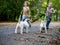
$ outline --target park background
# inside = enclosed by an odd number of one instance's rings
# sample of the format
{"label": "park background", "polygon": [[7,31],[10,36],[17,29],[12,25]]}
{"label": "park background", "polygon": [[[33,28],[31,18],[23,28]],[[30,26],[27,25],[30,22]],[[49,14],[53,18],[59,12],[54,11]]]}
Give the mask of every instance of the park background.
{"label": "park background", "polygon": [[57,12],[56,13],[52,15],[52,21],[56,22],[54,21],[60,21],[60,0],[0,0],[0,22],[17,22],[21,11],[22,10],[24,1],[29,1],[30,6],[29,4],[30,9],[31,19],[32,23],[33,22],[37,20],[38,21],[45,20],[46,19],[44,15],[46,10],[47,4],[50,2],[54,3],[53,4],[53,8],[57,10]]}
{"label": "park background", "polygon": [[[30,18],[32,22],[35,22],[30,24],[33,26],[30,28],[29,29],[29,33],[25,33],[22,35],[20,34],[20,30],[18,27],[18,34],[16,34],[14,33],[16,26],[18,20],[20,15],[22,15],[20,13],[23,7],[23,5],[24,1],[26,1],[26,0],[4,0],[0,0],[0,45],[60,45],[60,21],[59,23],[60,19],[60,0],[28,0],[27,1],[29,1],[29,4],[31,5],[29,5],[31,12],[30,11],[31,17],[32,18]],[[45,17],[45,13],[47,6],[47,4],[50,2],[54,3],[53,4],[53,8],[57,10],[58,11],[54,14],[52,14],[52,22],[50,23],[48,33],[44,33],[44,30],[42,30],[41,34],[40,31],[40,22],[41,20],[45,20],[46,18]]]}

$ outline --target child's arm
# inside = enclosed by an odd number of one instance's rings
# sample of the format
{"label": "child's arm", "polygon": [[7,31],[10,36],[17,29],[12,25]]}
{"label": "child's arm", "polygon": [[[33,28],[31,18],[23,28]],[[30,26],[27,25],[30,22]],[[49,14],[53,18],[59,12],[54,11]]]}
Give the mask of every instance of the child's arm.
{"label": "child's arm", "polygon": [[51,11],[48,12],[51,13],[51,14],[56,12],[56,9],[55,11],[53,7],[51,10]]}
{"label": "child's arm", "polygon": [[30,10],[28,6],[29,14],[29,18],[31,15],[30,14]]}
{"label": "child's arm", "polygon": [[19,13],[22,14],[23,14],[23,10]]}
{"label": "child's arm", "polygon": [[21,10],[20,14],[23,14],[23,8],[22,11]]}
{"label": "child's arm", "polygon": [[56,11],[55,9],[53,13],[56,13]]}

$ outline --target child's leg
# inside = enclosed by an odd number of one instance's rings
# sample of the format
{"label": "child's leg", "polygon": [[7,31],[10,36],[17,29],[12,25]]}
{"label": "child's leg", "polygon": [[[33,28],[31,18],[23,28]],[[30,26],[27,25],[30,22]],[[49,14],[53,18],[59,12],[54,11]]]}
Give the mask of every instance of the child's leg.
{"label": "child's leg", "polygon": [[51,17],[50,19],[47,15],[46,20],[47,18],[46,29],[49,29],[49,25],[51,21]]}
{"label": "child's leg", "polygon": [[24,21],[27,17],[24,15],[22,17],[22,21]]}
{"label": "child's leg", "polygon": [[28,21],[29,27],[31,27],[31,23],[32,22]]}

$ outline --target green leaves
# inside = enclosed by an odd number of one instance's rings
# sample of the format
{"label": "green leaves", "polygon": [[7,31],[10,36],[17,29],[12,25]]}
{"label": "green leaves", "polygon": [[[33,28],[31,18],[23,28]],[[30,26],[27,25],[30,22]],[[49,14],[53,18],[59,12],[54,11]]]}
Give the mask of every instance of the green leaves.
{"label": "green leaves", "polygon": [[19,15],[21,10],[22,10],[23,2],[26,0],[0,0],[0,21],[16,21],[16,19]]}
{"label": "green leaves", "polygon": [[[18,18],[22,9],[23,5],[23,4],[25,0],[0,0],[0,21],[18,21]],[[60,3],[60,1],[59,0],[55,1],[57,0],[26,0],[29,1],[30,5],[29,4],[31,13],[31,19],[34,18],[38,17],[36,16],[38,15],[42,16],[42,17],[39,18],[42,19],[43,19],[44,16],[41,15],[43,15],[45,13],[45,9],[46,9],[47,2],[52,2],[53,4],[53,8],[55,8],[58,12],[57,16],[58,14],[57,18],[60,19],[59,16],[60,18],[59,14],[60,16],[60,11],[59,13],[60,9],[60,5],[59,7]],[[58,2],[58,3],[57,4],[57,2]],[[53,16],[54,18],[54,15]]]}

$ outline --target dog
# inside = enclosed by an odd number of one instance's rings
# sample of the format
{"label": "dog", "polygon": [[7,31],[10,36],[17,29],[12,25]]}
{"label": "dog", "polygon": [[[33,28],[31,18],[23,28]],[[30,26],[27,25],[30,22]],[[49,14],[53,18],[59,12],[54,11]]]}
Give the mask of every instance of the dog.
{"label": "dog", "polygon": [[46,25],[46,21],[42,20],[40,24],[40,34],[42,30],[45,30],[45,33],[47,33]]}
{"label": "dog", "polygon": [[25,29],[28,34],[28,30],[31,25],[29,24],[31,24],[29,19],[26,19],[23,21],[18,22],[16,26],[15,33],[17,33],[18,26],[20,29],[20,33],[23,34],[23,30]]}

